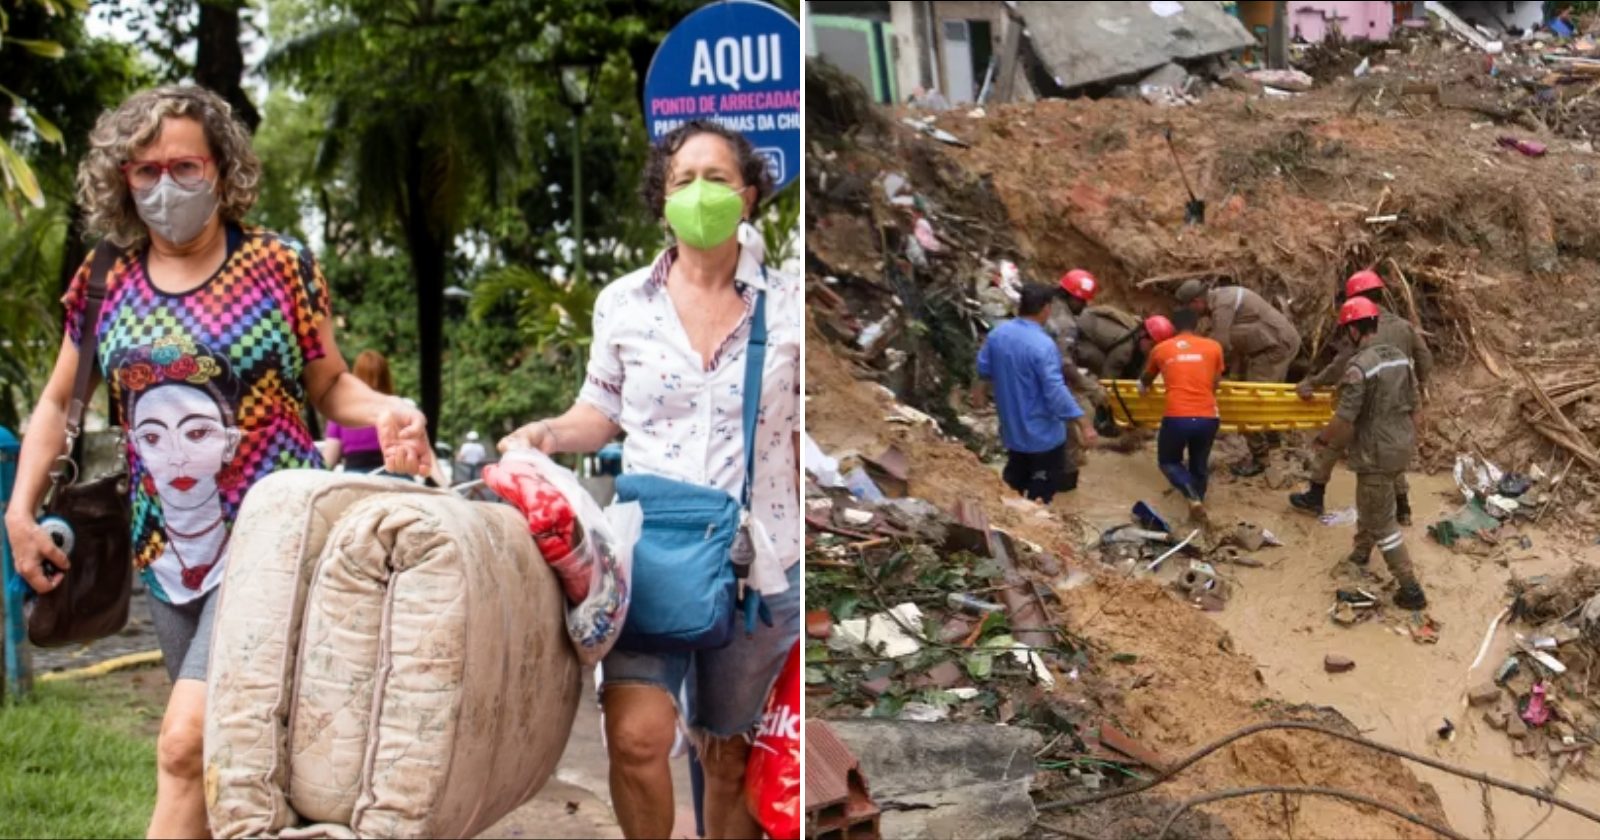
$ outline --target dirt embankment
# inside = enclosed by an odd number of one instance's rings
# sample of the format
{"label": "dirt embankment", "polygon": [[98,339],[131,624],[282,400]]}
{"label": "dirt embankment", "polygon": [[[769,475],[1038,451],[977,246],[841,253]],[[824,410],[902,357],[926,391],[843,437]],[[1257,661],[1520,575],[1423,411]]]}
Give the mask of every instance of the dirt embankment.
{"label": "dirt embankment", "polygon": [[[1234,651],[1232,641],[1214,622],[1174,599],[1154,583],[1099,575],[1092,583],[1061,593],[1068,631],[1090,643],[1092,667],[1108,669],[1099,676],[1121,690],[1094,698],[1133,735],[1172,759],[1235,729],[1270,719],[1313,719],[1350,726],[1334,713],[1290,709],[1265,688],[1253,660]],[[1080,544],[1077,528],[1061,512],[1014,500],[995,472],[959,443],[943,438],[933,427],[889,422],[895,404],[880,388],[859,379],[849,365],[813,332],[807,353],[807,430],[827,452],[873,454],[893,443],[910,457],[911,495],[948,509],[964,498],[980,500],[994,524],[1067,558],[1075,555]],[[1396,760],[1321,736],[1298,733],[1266,733],[1225,748],[1162,788],[1162,795],[1174,802],[1200,792],[1268,784],[1322,785],[1366,794],[1446,824],[1438,795]],[[1289,836],[1313,838],[1378,837],[1427,837],[1430,833],[1389,815],[1332,801],[1309,798],[1286,806],[1278,797],[1256,797],[1204,808],[1235,837]],[[1141,837],[1156,832],[1166,808],[1137,806],[1126,798],[1073,816],[1047,815],[1044,826],[1077,827],[1103,837]],[[1133,665],[1110,664],[1115,653],[1132,653],[1138,658]],[[1046,794],[1078,795],[1082,790],[1059,789]]]}

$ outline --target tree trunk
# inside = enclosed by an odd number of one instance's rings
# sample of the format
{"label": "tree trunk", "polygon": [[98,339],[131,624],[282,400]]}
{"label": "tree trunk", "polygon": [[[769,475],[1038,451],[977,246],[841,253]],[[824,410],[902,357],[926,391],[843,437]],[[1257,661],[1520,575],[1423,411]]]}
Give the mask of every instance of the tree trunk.
{"label": "tree trunk", "polygon": [[430,442],[437,442],[441,407],[442,316],[446,266],[445,242],[434,229],[428,216],[428,208],[433,205],[432,196],[425,194],[425,153],[421,147],[421,132],[419,128],[414,134],[405,168],[404,231],[411,259],[417,298],[417,324],[419,348],[419,372],[422,408],[427,418]]}
{"label": "tree trunk", "polygon": [[194,75],[196,83],[221,95],[232,107],[236,118],[253,134],[261,120],[260,114],[243,89],[244,62],[241,41],[240,0],[209,0],[199,3],[199,18],[196,30],[197,49]]}

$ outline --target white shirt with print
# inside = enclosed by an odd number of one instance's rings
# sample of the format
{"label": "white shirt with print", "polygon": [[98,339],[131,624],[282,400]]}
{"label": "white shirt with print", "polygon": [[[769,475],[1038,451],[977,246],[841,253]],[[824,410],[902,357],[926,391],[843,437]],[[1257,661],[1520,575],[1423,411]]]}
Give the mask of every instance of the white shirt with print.
{"label": "white shirt with print", "polygon": [[648,474],[721,489],[738,499],[742,494],[745,458],[742,421],[746,351],[757,289],[765,289],[768,339],[757,433],[751,516],[770,539],[775,558],[785,571],[801,559],[803,532],[795,441],[800,429],[800,372],[803,331],[803,287],[795,277],[768,269],[763,277],[760,248],[743,247],[734,277],[747,306],[740,323],[716,351],[708,370],[690,343],[666,289],[666,278],[677,253],[665,251],[651,265],[612,282],[598,295],[593,314],[594,335],[586,381],[578,397],[618,424],[627,435],[624,445],[624,471]]}

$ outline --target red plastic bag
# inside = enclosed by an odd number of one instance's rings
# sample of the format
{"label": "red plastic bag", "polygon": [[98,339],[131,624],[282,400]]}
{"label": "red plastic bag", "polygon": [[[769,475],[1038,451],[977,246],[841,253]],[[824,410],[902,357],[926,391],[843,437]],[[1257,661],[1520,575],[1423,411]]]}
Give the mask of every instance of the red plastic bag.
{"label": "red plastic bag", "polygon": [[768,699],[757,736],[752,745],[747,766],[745,789],[747,805],[751,813],[774,840],[795,840],[800,834],[802,684],[801,645],[797,639]]}

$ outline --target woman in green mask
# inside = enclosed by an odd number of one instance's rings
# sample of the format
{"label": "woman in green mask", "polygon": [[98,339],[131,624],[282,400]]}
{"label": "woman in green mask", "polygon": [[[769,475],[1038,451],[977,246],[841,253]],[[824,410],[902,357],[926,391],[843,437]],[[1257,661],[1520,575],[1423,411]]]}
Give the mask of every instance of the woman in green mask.
{"label": "woman in green mask", "polygon": [[[759,234],[742,226],[773,189],[767,163],[742,136],[712,122],[690,122],[663,139],[652,151],[642,191],[647,207],[669,226],[675,242],[650,265],[615,281],[601,292],[594,309],[594,335],[586,382],[575,405],[561,416],[533,422],[501,440],[499,449],[532,448],[552,452],[594,452],[624,431],[624,471],[722,490],[746,504],[755,560],[746,586],[760,590],[773,619],[747,633],[742,622],[726,648],[668,653],[615,649],[603,660],[602,690],[613,797],[621,828],[628,837],[666,837],[673,830],[674,806],[669,758],[680,722],[698,747],[705,771],[704,817],[707,837],[758,837],[761,830],[744,805],[743,780],[751,737],[762,724],[762,706],[791,646],[799,639],[801,532],[799,452],[803,287],[799,280],[764,266]],[[747,470],[744,418],[747,356],[757,302],[763,300],[767,337],[752,447],[754,469]],[[679,710],[675,699],[686,682],[686,706]]]}

